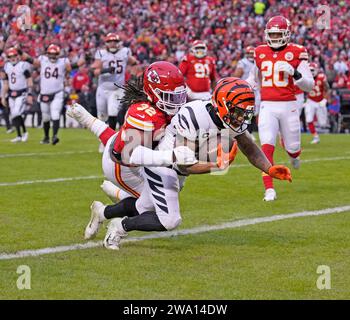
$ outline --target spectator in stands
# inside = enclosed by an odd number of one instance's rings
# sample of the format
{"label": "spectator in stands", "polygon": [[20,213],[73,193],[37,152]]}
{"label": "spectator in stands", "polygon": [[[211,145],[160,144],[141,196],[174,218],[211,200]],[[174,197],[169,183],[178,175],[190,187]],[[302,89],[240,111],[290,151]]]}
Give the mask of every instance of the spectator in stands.
{"label": "spectator in stands", "polygon": [[80,66],[78,71],[74,76],[72,82],[73,90],[77,93],[79,94],[81,91],[83,86],[85,86],[89,87],[90,82],[90,78],[89,76],[87,67],[85,65],[81,65],[83,66]]}

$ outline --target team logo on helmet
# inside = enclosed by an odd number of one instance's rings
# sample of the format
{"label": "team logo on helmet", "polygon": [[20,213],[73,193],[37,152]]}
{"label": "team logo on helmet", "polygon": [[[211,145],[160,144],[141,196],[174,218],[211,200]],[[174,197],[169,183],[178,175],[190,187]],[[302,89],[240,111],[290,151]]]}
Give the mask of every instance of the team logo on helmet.
{"label": "team logo on helmet", "polygon": [[147,76],[148,80],[152,83],[157,83],[157,84],[161,83],[158,73],[154,70],[151,70],[148,74]]}
{"label": "team logo on helmet", "polygon": [[288,62],[289,61],[293,60],[294,56],[292,52],[288,52],[285,54],[285,58]]}

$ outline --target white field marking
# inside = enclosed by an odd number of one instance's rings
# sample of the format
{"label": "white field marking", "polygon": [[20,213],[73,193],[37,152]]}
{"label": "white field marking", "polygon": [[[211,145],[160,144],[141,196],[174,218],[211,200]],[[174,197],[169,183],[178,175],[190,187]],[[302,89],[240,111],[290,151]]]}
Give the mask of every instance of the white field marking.
{"label": "white field marking", "polygon": [[104,177],[101,175],[93,175],[91,176],[72,177],[62,178],[47,179],[39,180],[34,180],[20,181],[14,182],[0,183],[0,187],[9,186],[14,186],[31,184],[42,183],[48,183],[65,182],[70,181],[85,180],[100,179]]}
{"label": "white field marking", "polygon": [[13,158],[22,157],[41,156],[53,156],[78,154],[93,153],[97,153],[96,149],[95,151],[90,150],[92,151],[76,151],[56,152],[48,152],[28,153],[20,153],[4,154],[0,154],[0,159],[3,158]]}
{"label": "white field marking", "polygon": [[[311,216],[316,216],[339,213],[350,211],[350,205],[337,207],[313,211],[306,211],[289,214],[281,214],[270,216],[245,219],[228,222],[216,225],[205,225],[197,227],[191,229],[187,229],[157,233],[153,233],[148,235],[137,237],[132,237],[121,242],[123,243],[127,243],[147,240],[151,239],[168,238],[184,235],[190,235],[213,231],[238,228],[251,225],[288,219]],[[86,243],[44,248],[40,249],[19,251],[14,253],[0,253],[0,260],[6,260],[29,257],[41,256],[41,255],[86,249],[100,247],[102,246],[102,241],[94,242],[91,241]]]}
{"label": "white field marking", "polygon": [[[18,181],[12,182],[8,182],[0,183],[0,187],[23,185],[41,183],[52,183],[69,181],[84,180],[99,179],[104,177],[102,176],[97,175],[93,175],[91,176],[74,177],[58,178],[52,179],[30,180]],[[350,157],[339,157],[319,158],[302,160],[301,163],[308,163],[324,161],[350,160]],[[246,167],[250,167],[253,165],[247,164],[237,164],[239,165],[234,165],[230,167],[230,169]],[[287,162],[281,162],[283,163],[278,163],[281,164],[290,164]]]}

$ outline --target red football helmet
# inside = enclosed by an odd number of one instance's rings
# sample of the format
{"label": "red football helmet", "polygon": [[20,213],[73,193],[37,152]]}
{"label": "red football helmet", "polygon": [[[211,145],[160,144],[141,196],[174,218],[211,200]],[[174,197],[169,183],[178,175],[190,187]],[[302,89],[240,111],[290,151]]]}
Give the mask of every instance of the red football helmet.
{"label": "red football helmet", "polygon": [[185,81],[183,75],[177,67],[171,63],[164,61],[159,61],[151,64],[145,71],[143,77],[143,89],[151,103],[155,104],[159,109],[170,115],[174,115],[186,102],[187,92],[186,94]]}
{"label": "red football helmet", "polygon": [[225,126],[238,133],[242,132],[244,129],[243,124],[250,124],[252,118],[254,114],[255,99],[253,90],[249,84],[244,80],[234,77],[229,77],[219,80],[212,94],[212,103],[216,110],[219,117]]}
{"label": "red football helmet", "polygon": [[47,49],[47,55],[50,61],[54,63],[55,62],[56,62],[59,56],[60,52],[60,48],[59,46],[54,44],[50,44],[48,48]]}
{"label": "red football helmet", "polygon": [[121,48],[122,44],[122,42],[119,36],[115,33],[108,33],[105,38],[105,41],[108,52],[109,51],[112,53],[116,53]]}
{"label": "red football helmet", "polygon": [[319,69],[317,63],[313,62],[309,64],[309,66],[312,76],[315,77],[317,76]]}
{"label": "red football helmet", "polygon": [[253,62],[254,60],[254,52],[255,50],[253,46],[247,46],[245,49],[245,56],[246,56],[248,60]]}
{"label": "red football helmet", "polygon": [[289,42],[291,34],[290,26],[291,24],[289,20],[282,16],[277,16],[270,18],[266,25],[265,32],[265,38],[267,42],[268,45],[272,48],[276,49],[286,45]]}
{"label": "red football helmet", "polygon": [[190,51],[195,57],[200,58],[204,58],[207,54],[207,48],[206,43],[200,40],[195,40],[192,44],[190,50]]}

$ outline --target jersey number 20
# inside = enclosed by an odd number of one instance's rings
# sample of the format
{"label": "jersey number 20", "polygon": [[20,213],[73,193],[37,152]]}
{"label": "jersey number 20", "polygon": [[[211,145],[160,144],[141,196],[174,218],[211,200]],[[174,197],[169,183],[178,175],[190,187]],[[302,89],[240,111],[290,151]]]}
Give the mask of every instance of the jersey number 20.
{"label": "jersey number 20", "polygon": [[279,67],[281,64],[285,64],[285,61],[277,61],[274,63],[271,61],[262,61],[261,67],[262,83],[262,87],[287,87],[289,82],[288,80],[289,76],[286,72],[280,72],[278,71]]}

